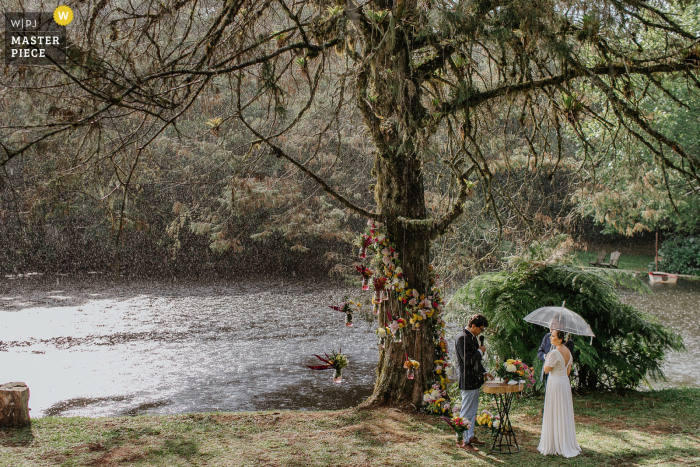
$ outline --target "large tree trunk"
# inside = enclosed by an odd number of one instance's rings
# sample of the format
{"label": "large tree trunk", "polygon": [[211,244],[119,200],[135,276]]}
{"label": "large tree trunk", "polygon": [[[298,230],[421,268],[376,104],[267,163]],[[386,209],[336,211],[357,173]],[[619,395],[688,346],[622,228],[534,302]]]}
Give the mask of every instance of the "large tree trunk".
{"label": "large tree trunk", "polygon": [[[388,235],[399,253],[404,277],[410,287],[427,296],[430,292],[430,233],[427,225],[403,222],[398,218],[424,219],[428,216],[424,201],[423,178],[420,159],[415,154],[401,157],[377,157],[375,171],[377,178],[376,197],[387,226]],[[436,356],[434,338],[434,321],[424,319],[417,330],[412,330],[410,326],[404,329],[402,343],[390,340],[384,349],[380,350],[377,378],[373,394],[363,405],[368,406],[378,404],[412,404],[416,406],[422,404],[424,390],[435,380],[434,363]],[[413,380],[409,380],[403,367],[406,356],[421,363]],[[392,315],[402,317],[408,321],[403,305],[392,296],[387,305]],[[387,313],[383,312],[379,314],[380,324],[386,323]]]}
{"label": "large tree trunk", "polygon": [[[358,104],[377,151],[373,173],[376,178],[375,197],[382,221],[387,226],[387,235],[398,251],[404,278],[410,287],[427,296],[431,294],[430,269],[431,224],[426,207],[420,142],[429,137],[428,132],[420,123],[426,111],[421,104],[421,77],[415,73],[409,52],[410,48],[404,30],[398,27],[393,29],[387,21],[386,40],[383,35],[367,34],[365,54],[370,57],[358,75]],[[435,365],[435,319],[422,320],[418,329],[413,331],[410,325],[404,329],[403,342],[397,344],[392,338],[380,353],[374,393],[363,405],[388,404],[422,404],[424,391],[436,380]],[[406,356],[421,363],[413,380],[408,380],[403,366]],[[392,315],[408,319],[405,307],[392,296],[388,303]],[[386,322],[388,315],[384,311],[380,316],[380,325]]]}

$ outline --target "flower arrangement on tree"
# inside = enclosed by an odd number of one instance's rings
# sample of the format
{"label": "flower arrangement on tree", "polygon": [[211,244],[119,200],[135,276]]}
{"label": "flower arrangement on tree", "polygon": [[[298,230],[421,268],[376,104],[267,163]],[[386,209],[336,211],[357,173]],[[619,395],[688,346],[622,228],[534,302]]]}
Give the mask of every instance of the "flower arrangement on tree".
{"label": "flower arrangement on tree", "polygon": [[378,308],[376,305],[379,305],[381,302],[386,300],[385,287],[387,283],[387,277],[375,277],[373,281],[374,285],[375,292],[373,297],[372,302],[375,307],[375,314],[378,314]]}
{"label": "flower arrangement on tree", "polygon": [[[367,224],[367,231],[355,241],[360,250],[360,258],[366,258],[368,250],[374,252],[371,261],[374,292],[372,299],[374,313],[380,317],[380,327],[385,326],[384,332],[388,334],[383,339],[377,334],[380,339],[380,345],[388,341],[390,332],[393,345],[405,343],[403,332],[410,329],[419,330],[421,323],[431,320],[435,350],[434,383],[444,390],[449,382],[444,369],[450,368],[447,362],[448,346],[444,336],[445,323],[441,318],[443,307],[442,291],[439,277],[435,274],[431,264],[429,273],[430,289],[422,293],[418,290],[411,288],[403,275],[399,251],[387,236],[385,228],[381,223],[370,220]],[[387,306],[386,321],[380,311],[384,300],[396,300],[400,304],[398,314],[394,316]],[[439,403],[433,402],[437,414],[449,411],[450,405],[444,397]],[[406,368],[408,378],[415,374],[415,367]],[[364,264],[356,268],[367,278],[362,271],[367,268]],[[366,280],[363,284],[368,285]]]}
{"label": "flower arrangement on tree", "polygon": [[419,368],[420,364],[416,360],[410,359],[406,356],[406,360],[403,365],[404,369],[407,369],[407,378],[410,379],[414,379],[415,375],[415,369]]}
{"label": "flower arrangement on tree", "polygon": [[346,314],[346,319],[345,323],[346,327],[353,327],[353,312],[361,310],[361,303],[350,300],[345,296],[343,300],[345,300],[336,306],[331,305],[329,308]]}
{"label": "flower arrangement on tree", "polygon": [[341,353],[342,349],[337,352],[333,350],[330,356],[325,352],[326,359],[318,355],[313,355],[326,364],[322,365],[311,366],[307,365],[307,367],[313,370],[319,370],[334,369],[334,383],[342,383],[342,369],[347,366],[348,362],[346,356]]}
{"label": "flower arrangement on tree", "polygon": [[355,267],[362,276],[362,289],[365,290],[369,290],[370,282],[370,280],[371,276],[375,273],[371,269],[367,268],[363,264]]}
{"label": "flower arrangement on tree", "polygon": [[535,383],[533,372],[534,368],[529,366],[521,361],[516,359],[508,359],[502,364],[497,366],[495,371],[496,375],[502,379],[505,383],[512,384],[522,383],[527,387],[532,387]]}
{"label": "flower arrangement on tree", "polygon": [[375,332],[376,333],[378,338],[379,338],[379,348],[384,348],[386,340],[390,334],[390,330],[388,327],[384,326],[383,327],[379,327]]}
{"label": "flower arrangement on tree", "polygon": [[359,258],[360,258],[364,259],[366,256],[366,252],[367,248],[372,242],[372,237],[367,235],[363,235],[361,239],[357,242],[359,245]]}

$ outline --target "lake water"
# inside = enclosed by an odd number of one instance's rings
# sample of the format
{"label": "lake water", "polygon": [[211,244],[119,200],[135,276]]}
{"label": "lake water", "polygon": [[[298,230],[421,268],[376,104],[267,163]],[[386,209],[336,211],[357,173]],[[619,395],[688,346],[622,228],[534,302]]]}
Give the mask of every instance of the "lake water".
{"label": "lake water", "polygon": [[[337,283],[305,281],[259,280],[239,283],[219,282],[211,283],[127,282],[116,285],[109,282],[81,281],[44,284],[42,277],[0,280],[0,382],[23,381],[29,386],[31,415],[99,416],[194,412],[281,409],[334,409],[355,406],[372,393],[378,355],[373,323],[355,315],[355,327],[345,328],[343,314],[329,309],[327,305],[340,303],[344,295],[369,300],[369,293]],[[624,300],[662,318],[663,322],[681,332],[689,353],[670,355],[664,367],[671,386],[698,386],[691,363],[700,359],[700,282],[684,282],[653,287],[654,293],[645,296],[624,292]],[[344,383],[332,384],[332,370],[310,371],[305,365],[321,364],[312,356],[341,347],[351,363],[343,371]],[[450,343],[457,332],[449,332]]]}

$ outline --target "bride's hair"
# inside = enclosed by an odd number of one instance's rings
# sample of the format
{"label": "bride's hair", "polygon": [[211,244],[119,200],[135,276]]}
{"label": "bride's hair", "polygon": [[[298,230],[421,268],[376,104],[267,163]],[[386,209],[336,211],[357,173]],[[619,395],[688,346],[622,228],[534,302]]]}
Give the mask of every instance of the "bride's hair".
{"label": "bride's hair", "polygon": [[562,341],[562,343],[566,343],[569,339],[569,334],[564,331],[560,330],[554,330],[553,333],[556,337]]}

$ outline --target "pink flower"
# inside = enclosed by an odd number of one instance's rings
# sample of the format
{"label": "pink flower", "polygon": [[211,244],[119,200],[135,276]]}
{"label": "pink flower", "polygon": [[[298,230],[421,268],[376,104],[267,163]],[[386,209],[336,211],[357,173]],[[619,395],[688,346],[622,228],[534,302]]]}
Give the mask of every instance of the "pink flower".
{"label": "pink flower", "polygon": [[413,299],[409,300],[409,305],[413,306],[417,305],[417,300],[415,298],[411,298]]}
{"label": "pink flower", "polygon": [[394,252],[393,255],[394,259],[398,259],[399,258],[399,254],[396,252]]}

